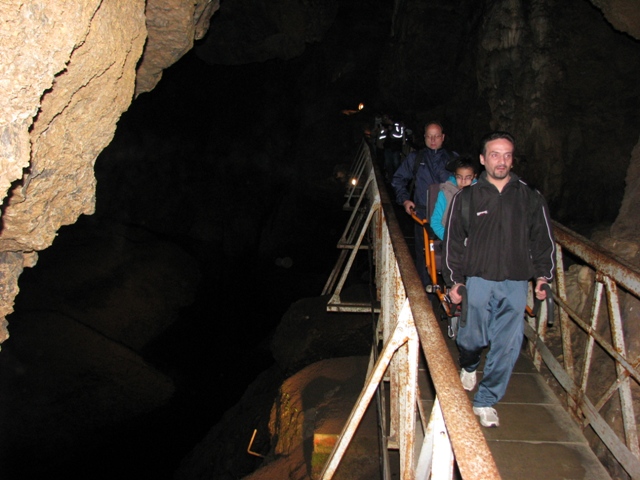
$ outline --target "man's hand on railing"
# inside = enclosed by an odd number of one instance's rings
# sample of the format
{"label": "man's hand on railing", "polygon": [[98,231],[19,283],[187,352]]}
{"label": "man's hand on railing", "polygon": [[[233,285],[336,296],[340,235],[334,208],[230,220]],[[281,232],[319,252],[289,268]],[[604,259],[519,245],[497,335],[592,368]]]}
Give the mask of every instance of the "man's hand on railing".
{"label": "man's hand on railing", "polygon": [[412,215],[412,214],[415,210],[415,203],[410,200],[406,200],[403,202],[403,206],[405,210],[405,211],[408,215]]}
{"label": "man's hand on railing", "polygon": [[536,279],[535,295],[538,300],[545,300],[547,296],[547,289],[542,287],[547,284],[547,280],[545,278],[541,277]]}
{"label": "man's hand on railing", "polygon": [[[545,279],[537,279],[535,291],[534,292],[536,297],[533,306],[531,316],[537,317],[540,310],[541,303],[546,299],[547,305],[547,324],[550,328],[554,325],[553,294],[550,286]],[[542,295],[538,296],[538,288],[542,293]]]}

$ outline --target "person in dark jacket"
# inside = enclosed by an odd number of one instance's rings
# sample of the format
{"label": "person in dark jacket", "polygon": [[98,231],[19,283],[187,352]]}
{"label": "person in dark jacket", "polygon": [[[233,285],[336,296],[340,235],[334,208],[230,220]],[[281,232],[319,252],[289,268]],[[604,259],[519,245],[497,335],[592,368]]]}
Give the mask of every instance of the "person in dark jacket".
{"label": "person in dark jacket", "polygon": [[[413,210],[420,219],[428,218],[428,190],[430,185],[443,183],[447,180],[450,174],[446,168],[447,164],[454,156],[442,147],[445,139],[442,126],[437,122],[429,122],[425,127],[425,148],[411,153],[404,160],[393,176],[391,184],[395,191],[397,203],[403,206],[407,214],[410,214]],[[418,273],[424,286],[430,284],[430,279],[426,267],[422,226],[416,223],[414,228],[415,242],[415,262]],[[410,190],[414,181],[413,199]],[[435,198],[430,200],[436,202]]]}
{"label": "person in dark jacket", "polygon": [[[449,296],[453,303],[460,303],[459,286],[466,285],[468,313],[466,325],[459,328],[457,339],[461,369],[460,378],[464,389],[472,391],[476,384],[476,370],[479,365],[482,350],[489,346],[482,378],[473,401],[473,409],[483,427],[499,427],[499,418],[493,406],[503,397],[523,342],[524,318],[529,280],[535,279],[535,296],[542,301],[547,296],[541,286],[553,279],[555,246],[547,204],[541,194],[527,185],[512,170],[515,141],[508,132],[494,132],[484,137],[480,163],[486,166],[477,183],[459,191],[453,198],[445,236],[443,276],[450,287]],[[467,207],[463,208],[463,195],[467,195]]]}
{"label": "person in dark jacket", "polygon": [[400,165],[403,149],[406,142],[406,134],[404,124],[400,121],[394,118],[387,130],[384,142],[384,148],[385,160],[384,164],[385,174],[388,182],[390,180]]}

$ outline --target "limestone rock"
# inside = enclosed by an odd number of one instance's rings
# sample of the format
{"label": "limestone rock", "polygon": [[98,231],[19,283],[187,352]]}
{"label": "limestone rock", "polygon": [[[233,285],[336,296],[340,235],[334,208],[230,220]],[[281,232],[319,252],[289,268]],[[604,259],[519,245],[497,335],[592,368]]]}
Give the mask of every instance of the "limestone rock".
{"label": "limestone rock", "polygon": [[[22,314],[14,327],[16,334],[11,343],[12,353],[2,352],[3,358],[0,367],[0,408],[9,414],[3,416],[3,432],[0,453],[4,476],[11,478],[36,478],[47,475],[43,470],[58,458],[71,458],[70,451],[79,456],[87,444],[95,443],[105,432],[106,428],[132,420],[165,404],[174,392],[173,382],[144,361],[134,352],[68,317],[45,311]],[[21,464],[25,458],[33,459],[30,465]],[[39,353],[34,357],[31,353],[34,349]]]}
{"label": "limestone rock", "polygon": [[[136,65],[146,38],[144,23],[144,1],[110,2],[87,0],[72,2],[54,0],[45,2],[7,1],[0,6],[2,22],[0,57],[0,78],[4,94],[0,100],[0,123],[2,158],[0,170],[0,188],[5,191],[12,185],[4,201],[3,228],[0,234],[0,252],[17,252],[5,258],[5,269],[13,274],[4,278],[5,291],[17,292],[17,279],[25,260],[23,256],[51,245],[60,226],[74,223],[79,215],[93,213],[95,185],[93,166],[96,157],[112,139],[117,119],[128,107],[133,95]],[[12,310],[12,299],[4,297],[0,312],[4,315]]]}
{"label": "limestone rock", "polygon": [[209,34],[204,44],[196,48],[198,55],[210,63],[233,65],[263,61],[275,58],[285,60],[298,56],[304,51],[306,43],[316,42],[322,39],[335,17],[339,1],[333,0],[320,2],[316,1],[279,0],[275,1],[255,0],[235,0],[231,2],[223,2],[215,27]]}
{"label": "limestone rock", "polygon": [[[303,479],[316,478],[329,456],[319,454],[316,444],[317,435],[336,437],[341,431],[356,402],[365,380],[368,361],[367,356],[328,359],[310,365],[285,381],[280,388],[280,393],[273,406],[269,425],[273,443],[273,452],[262,467],[246,478],[252,480],[279,478]],[[376,446],[377,436],[375,415],[362,421],[347,453],[336,473],[335,479],[378,479],[378,472]]]}
{"label": "limestone rock", "polygon": [[[24,266],[32,266],[36,257],[34,252],[47,248],[52,242],[61,226],[74,223],[79,215],[94,213],[96,183],[93,168],[97,156],[112,140],[119,117],[130,105],[137,81],[138,93],[152,89],[159,79],[161,70],[169,66],[193,46],[193,41],[203,37],[220,2],[208,0],[192,2],[173,0],[110,2],[99,0],[54,0],[40,1],[6,0],[0,6],[0,83],[3,93],[0,104],[0,191],[4,192],[0,246],[3,290],[0,296],[0,343],[8,337],[3,317],[12,311],[13,299],[18,291],[17,280]],[[136,69],[146,41],[146,53],[136,75]]]}
{"label": "limestone rock", "polygon": [[636,0],[591,0],[592,3],[602,10],[608,21],[617,29],[627,33],[637,39],[640,39],[640,13]]}
{"label": "limestone rock", "polygon": [[617,218],[611,228],[611,234],[616,238],[636,242],[640,236],[640,209],[637,208],[640,203],[640,140],[633,150],[630,165],[626,177],[626,185],[623,202]]}
{"label": "limestone rock", "polygon": [[193,47],[194,41],[203,38],[209,27],[209,23],[212,16],[220,7],[220,0],[148,0],[146,8],[146,24],[148,32],[148,37],[143,56],[138,68],[135,95],[150,91],[157,85],[161,78],[163,70],[175,63],[188,51]]}
{"label": "limestone rock", "polygon": [[351,313],[345,314],[326,311],[328,296],[302,299],[291,306],[278,326],[272,340],[271,350],[276,361],[282,370],[289,375],[312,363],[322,359],[344,356],[349,356],[354,354],[365,355],[369,353],[373,336],[373,329],[370,315],[366,314],[357,315]]}

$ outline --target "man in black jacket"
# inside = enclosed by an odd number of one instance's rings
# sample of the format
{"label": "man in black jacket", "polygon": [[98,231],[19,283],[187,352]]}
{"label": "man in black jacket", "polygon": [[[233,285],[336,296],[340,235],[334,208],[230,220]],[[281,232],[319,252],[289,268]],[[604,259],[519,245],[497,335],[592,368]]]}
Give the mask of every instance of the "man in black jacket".
{"label": "man in black jacket", "polygon": [[524,183],[511,171],[515,144],[513,137],[508,132],[493,132],[483,139],[480,161],[485,168],[477,183],[458,192],[452,201],[449,221],[446,229],[443,273],[450,288],[449,295],[454,304],[462,301],[458,290],[461,285],[466,285],[468,297],[468,313],[466,325],[459,328],[457,339],[461,369],[460,380],[466,390],[473,390],[476,384],[476,372],[483,348],[490,347],[485,363],[482,380],[474,397],[474,412],[484,427],[497,427],[500,423],[494,406],[503,396],[522,345],[528,281],[535,278],[535,294],[538,299],[544,299],[547,293],[540,287],[553,279],[555,245],[547,205],[541,194]]}

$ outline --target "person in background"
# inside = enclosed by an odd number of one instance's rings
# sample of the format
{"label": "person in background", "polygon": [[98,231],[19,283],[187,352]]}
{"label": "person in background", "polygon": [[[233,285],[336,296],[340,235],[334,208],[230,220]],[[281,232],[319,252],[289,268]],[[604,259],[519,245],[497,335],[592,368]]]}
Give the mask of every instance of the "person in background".
{"label": "person in background", "polygon": [[444,239],[446,221],[447,221],[450,202],[457,191],[476,182],[479,167],[476,160],[470,155],[462,155],[453,160],[446,168],[455,172],[446,182],[440,184],[440,188],[430,220],[430,225],[433,231],[440,240]]}
{"label": "person in background", "polygon": [[[424,132],[425,148],[410,153],[404,160],[393,176],[391,184],[396,194],[396,202],[403,207],[406,213],[410,215],[414,211],[419,218],[423,220],[428,218],[428,191],[430,185],[444,183],[450,175],[445,166],[451,161],[454,155],[442,147],[446,137],[442,125],[434,120],[426,124]],[[414,226],[415,244],[415,261],[419,276],[424,286],[430,285],[430,279],[426,268],[423,235],[423,227],[416,222]]]}
{"label": "person in background", "polygon": [[498,413],[493,407],[504,395],[523,342],[524,318],[529,280],[535,279],[534,295],[540,300],[546,299],[546,291],[541,287],[553,279],[555,246],[547,204],[542,195],[522,181],[512,170],[515,141],[508,132],[497,131],[483,137],[480,163],[486,168],[476,183],[459,191],[453,198],[445,233],[443,277],[450,288],[448,294],[453,304],[461,303],[460,286],[467,286],[467,319],[465,325],[460,325],[456,339],[461,370],[460,377],[463,388],[470,391],[476,387],[476,374],[482,351],[490,346],[483,369],[483,376],[473,400],[473,409],[483,427],[499,427]]}
{"label": "person in background", "polygon": [[385,164],[385,153],[384,146],[388,135],[388,131],[391,125],[391,120],[389,114],[383,114],[381,118],[380,122],[377,126],[376,131],[375,141],[376,153],[376,160],[382,169],[384,170]]}
{"label": "person in background", "polygon": [[393,117],[391,123],[387,129],[386,136],[384,143],[384,153],[385,157],[384,168],[387,181],[390,181],[394,173],[400,165],[403,151],[406,141],[406,133],[404,123]]}

